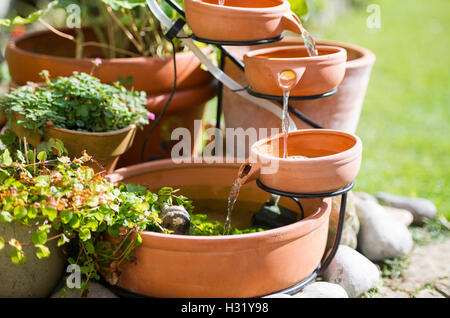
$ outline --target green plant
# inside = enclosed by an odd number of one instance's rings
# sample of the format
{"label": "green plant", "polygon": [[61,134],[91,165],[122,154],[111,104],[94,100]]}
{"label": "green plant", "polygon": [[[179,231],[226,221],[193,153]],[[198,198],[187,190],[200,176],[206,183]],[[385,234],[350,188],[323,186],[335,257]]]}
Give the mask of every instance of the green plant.
{"label": "green plant", "polygon": [[40,73],[47,83],[44,87],[32,83],[13,90],[0,101],[0,114],[6,114],[9,119],[17,118],[17,124],[22,126],[26,129],[43,135],[46,127],[53,126],[73,130],[95,132],[104,132],[117,130],[135,124],[139,127],[148,124],[151,114],[145,109],[146,97],[145,92],[130,91],[116,82],[114,85],[102,84],[99,79],[87,74],[74,72],[71,77],[60,77],[50,82],[48,72],[44,71]]}
{"label": "green plant", "polygon": [[425,245],[429,244],[434,241],[441,241],[450,238],[450,229],[447,221],[443,215],[440,216],[437,216],[431,220],[427,220],[423,226],[410,226],[409,228],[412,234],[414,242],[419,245]]}
{"label": "green plant", "polygon": [[408,259],[406,258],[393,258],[391,259],[386,259],[382,261],[381,266],[381,270],[382,276],[383,278],[392,279],[398,279],[403,277],[403,273],[408,267],[410,263]]}
{"label": "green plant", "polygon": [[[149,191],[144,187],[131,184],[122,184],[117,186],[107,181],[102,175],[85,165],[93,160],[86,152],[79,158],[70,159],[61,141],[52,139],[34,148],[24,142],[14,154],[7,149],[0,152],[0,223],[16,222],[34,230],[29,242],[20,242],[14,237],[8,238],[0,237],[0,251],[7,243],[14,248],[10,255],[11,261],[19,265],[25,263],[27,257],[23,250],[24,246],[30,245],[36,248],[35,256],[41,259],[51,256],[47,243],[56,239],[59,247],[65,248],[69,263],[79,265],[84,281],[80,289],[84,292],[90,279],[99,279],[101,273],[110,284],[117,284],[119,275],[118,266],[125,260],[134,261],[133,250],[142,243],[141,231],[155,231],[170,234],[168,230],[162,227],[159,213],[164,205],[183,205],[191,214],[194,208],[191,201],[181,195],[176,194],[178,190],[168,187],[161,188],[157,194]],[[220,225],[209,221],[203,216],[193,215],[193,230],[195,235],[216,235],[215,231],[210,229],[211,224]],[[248,231],[231,230],[235,234]],[[49,237],[51,230],[59,233]],[[202,227],[202,222],[206,222],[206,226]]]}
{"label": "green plant", "polygon": [[[79,0],[54,0],[49,3],[47,7],[32,13],[24,18],[19,16],[8,19],[0,19],[0,26],[11,27],[18,25],[39,22],[57,35],[73,41],[76,47],[74,54],[75,58],[82,58],[84,48],[91,46],[102,48],[105,58],[145,56],[162,56],[172,53],[172,45],[162,36],[163,31],[159,22],[151,13],[147,6],[145,0],[99,0],[95,1]],[[43,18],[46,14],[58,8],[66,9],[71,5],[76,5],[80,10],[79,18],[83,25],[92,28],[97,37],[97,41],[85,41],[85,37],[81,26],[76,28],[74,35],[64,32],[53,26]],[[166,14],[173,18],[177,15],[176,11],[162,1],[161,5]],[[183,49],[182,41],[175,41],[175,50],[179,51]]]}

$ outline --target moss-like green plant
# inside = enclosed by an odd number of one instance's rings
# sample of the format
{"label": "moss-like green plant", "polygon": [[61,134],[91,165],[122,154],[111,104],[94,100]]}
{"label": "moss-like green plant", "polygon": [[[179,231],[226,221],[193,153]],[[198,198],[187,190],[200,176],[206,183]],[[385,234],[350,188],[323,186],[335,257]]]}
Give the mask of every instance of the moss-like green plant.
{"label": "moss-like green plant", "polygon": [[117,130],[135,124],[140,127],[149,123],[150,114],[145,107],[146,101],[146,92],[129,91],[118,83],[112,85],[101,83],[99,79],[85,73],[74,72],[71,77],[59,77],[54,80],[49,80],[49,75],[47,71],[42,71],[41,76],[46,80],[46,85],[41,86],[31,83],[27,85],[13,90],[0,100],[0,114],[5,114],[11,119],[18,115],[17,124],[29,130],[44,134],[45,127],[52,126],[80,131],[97,132],[105,132]]}

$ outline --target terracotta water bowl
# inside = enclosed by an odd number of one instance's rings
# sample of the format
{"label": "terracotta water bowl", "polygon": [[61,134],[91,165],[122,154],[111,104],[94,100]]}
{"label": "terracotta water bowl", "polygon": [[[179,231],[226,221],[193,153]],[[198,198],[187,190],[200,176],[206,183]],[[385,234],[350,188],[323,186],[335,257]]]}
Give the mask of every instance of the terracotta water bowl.
{"label": "terracotta water bowl", "polygon": [[342,81],[345,74],[347,54],[345,48],[330,46],[316,46],[319,55],[310,57],[306,49],[303,45],[298,45],[294,46],[284,46],[261,49],[248,52],[244,55],[245,75],[253,91],[263,94],[278,96],[282,95],[282,91],[278,84],[278,74],[285,70],[291,70],[296,73],[298,82],[290,91],[290,96],[306,96],[322,94],[334,90]]}
{"label": "terracotta water bowl", "polygon": [[[301,199],[307,217],[290,225],[257,233],[223,236],[196,236],[165,234],[150,232],[142,232],[143,244],[134,251],[136,263],[125,262],[120,265],[119,286],[134,293],[156,297],[256,297],[280,291],[296,284],[310,275],[316,268],[324,254],[326,246],[331,200],[327,199]],[[224,223],[226,211],[228,194],[238,172],[239,164],[174,163],[170,160],[160,160],[119,169],[107,177],[113,182],[125,182],[143,185],[154,191],[167,185],[180,189],[179,193],[193,200],[194,213],[206,214]],[[259,210],[270,195],[257,187],[255,182],[242,187],[232,215],[232,226],[243,229],[250,226],[252,214]],[[296,205],[291,199],[281,198],[280,204],[294,211],[299,211]]]}
{"label": "terracotta water bowl", "polygon": [[[354,180],[358,173],[360,168],[362,152],[362,143],[358,136],[336,130],[320,129],[307,129],[290,132],[287,141],[288,159],[283,159],[283,134],[256,142],[251,148],[251,156],[248,163],[244,163],[240,168],[241,184],[247,183],[258,178],[266,186],[281,191],[299,193],[327,193],[343,188]],[[300,158],[290,159],[289,156],[303,156],[308,158]]]}
{"label": "terracotta water bowl", "polygon": [[224,5],[219,5],[217,0],[185,0],[186,19],[189,26],[197,37],[205,39],[220,41],[252,41],[275,38],[280,36],[284,30],[288,30],[297,33],[301,34],[302,26],[298,17],[291,11],[289,2],[285,0],[225,0]]}

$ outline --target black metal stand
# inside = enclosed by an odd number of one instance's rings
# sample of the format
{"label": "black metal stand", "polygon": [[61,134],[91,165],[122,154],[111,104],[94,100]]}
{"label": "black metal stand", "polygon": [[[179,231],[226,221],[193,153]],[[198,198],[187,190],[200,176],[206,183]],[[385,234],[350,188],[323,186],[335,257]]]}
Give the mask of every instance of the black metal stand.
{"label": "black metal stand", "polygon": [[294,193],[281,191],[267,187],[260,180],[256,180],[258,187],[267,192],[292,199],[299,205],[302,219],[304,218],[304,210],[298,198],[320,198],[333,197],[341,194],[341,202],[337,227],[335,239],[331,248],[327,255],[325,255],[314,271],[307,277],[300,282],[284,290],[277,292],[291,295],[300,291],[317,277],[325,272],[335,255],[339,246],[341,238],[345,217],[347,198],[347,193],[354,187],[354,182],[341,189],[332,192],[312,194],[300,193]]}

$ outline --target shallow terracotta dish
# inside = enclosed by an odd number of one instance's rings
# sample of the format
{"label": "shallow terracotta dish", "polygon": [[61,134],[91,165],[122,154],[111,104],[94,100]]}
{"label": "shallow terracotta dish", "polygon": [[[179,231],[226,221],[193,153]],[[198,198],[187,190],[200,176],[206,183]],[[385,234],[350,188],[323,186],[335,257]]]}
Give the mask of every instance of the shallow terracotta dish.
{"label": "shallow terracotta dish", "polygon": [[322,94],[333,90],[340,84],[344,77],[345,73],[347,55],[344,48],[329,46],[316,46],[319,55],[311,57],[308,54],[306,48],[302,45],[284,46],[261,49],[248,52],[244,55],[245,75],[253,91],[263,94],[279,96],[282,95],[282,91],[278,85],[278,73],[285,70],[293,70],[297,75],[299,81],[290,91],[290,96],[306,96]]}
{"label": "shallow terracotta dish", "polygon": [[[255,297],[273,293],[294,285],[308,276],[314,271],[324,254],[326,244],[331,203],[330,199],[306,199],[301,201],[305,209],[306,218],[293,224],[275,229],[257,233],[227,236],[201,236],[169,235],[152,232],[143,232],[143,245],[135,250],[136,264],[124,262],[120,267],[119,286],[132,292],[157,297]],[[180,189],[179,193],[192,199],[197,213],[209,213],[211,209],[215,210],[219,221],[224,221],[228,194],[231,186],[238,172],[239,164],[218,164],[192,163],[174,164],[170,159],[136,165],[118,170],[107,177],[114,182],[130,182],[146,186],[150,189],[158,189],[164,186],[171,186]],[[242,187],[233,212],[232,225],[242,228],[249,227],[252,216],[270,196],[252,183]],[[292,200],[282,198],[279,203],[297,212],[298,208]],[[213,204],[201,203],[211,199],[219,199]],[[248,208],[245,202],[256,207],[256,211]]]}
{"label": "shallow terracotta dish", "polygon": [[[283,134],[256,142],[251,148],[251,155],[248,163],[242,164],[239,175],[243,176],[241,183],[246,183],[258,178],[264,185],[277,190],[298,193],[324,193],[333,191],[344,187],[353,181],[360,169],[362,150],[362,143],[358,136],[336,130],[320,129],[307,129],[290,132],[287,141],[288,159],[283,158]],[[292,159],[288,156],[303,156],[308,158]]]}
{"label": "shallow terracotta dish", "polygon": [[301,23],[298,17],[291,11],[289,2],[284,0],[226,0],[224,5],[219,5],[217,0],[185,0],[186,18],[188,25],[196,36],[205,39],[220,41],[253,41],[274,38],[280,36],[284,30],[289,30],[293,32],[301,34]]}

